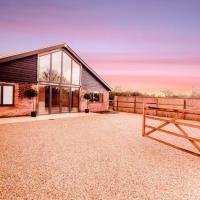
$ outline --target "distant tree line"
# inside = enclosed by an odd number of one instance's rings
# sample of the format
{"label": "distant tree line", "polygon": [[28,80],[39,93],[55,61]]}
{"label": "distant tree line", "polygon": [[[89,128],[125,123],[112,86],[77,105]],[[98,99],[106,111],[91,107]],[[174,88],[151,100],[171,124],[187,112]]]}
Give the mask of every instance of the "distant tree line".
{"label": "distant tree line", "polygon": [[138,91],[133,92],[129,91],[121,91],[123,92],[115,91],[111,91],[109,96],[110,100],[113,100],[114,98],[114,96],[143,96],[142,93],[136,92]]}
{"label": "distant tree line", "polygon": [[172,91],[168,89],[162,90],[158,92],[153,93],[149,93],[136,91],[123,91],[120,87],[116,87],[113,91],[111,91],[109,95],[109,99],[112,100],[114,99],[114,96],[133,96],[150,97],[163,97],[180,98],[200,98],[200,89],[193,89],[191,93],[189,94],[177,93]]}

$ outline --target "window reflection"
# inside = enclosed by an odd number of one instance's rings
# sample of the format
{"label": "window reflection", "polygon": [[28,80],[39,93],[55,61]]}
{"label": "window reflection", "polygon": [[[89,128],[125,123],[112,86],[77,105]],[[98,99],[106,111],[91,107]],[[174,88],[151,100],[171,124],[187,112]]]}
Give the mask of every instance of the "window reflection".
{"label": "window reflection", "polygon": [[72,61],[72,84],[79,85],[80,83],[80,65],[79,65],[74,61]]}
{"label": "window reflection", "polygon": [[52,91],[51,89],[52,94],[50,95],[52,95],[51,98],[51,111],[52,113],[56,113],[60,112],[60,102],[61,104],[60,97],[60,87],[52,87]]}
{"label": "window reflection", "polygon": [[48,114],[49,108],[49,99],[50,93],[49,88],[51,87],[47,86],[41,85],[39,87],[39,113],[42,114]]}
{"label": "window reflection", "polygon": [[[39,81],[50,82],[48,81],[53,82],[77,85],[80,85],[80,74],[81,66],[76,62],[69,57],[65,52],[59,51],[53,53],[42,56],[39,57],[39,72],[40,70],[39,76]],[[61,73],[62,71],[62,75],[61,77]]]}
{"label": "window reflection", "polygon": [[69,112],[70,100],[70,88],[67,88],[63,87],[62,90],[61,94],[62,108],[62,112]]}
{"label": "window reflection", "polygon": [[42,55],[39,59],[39,65],[40,69],[39,72],[40,70],[39,76],[39,80],[42,81],[49,81],[50,71],[50,54],[47,55],[43,56]]}
{"label": "window reflection", "polygon": [[78,112],[79,106],[79,89],[77,88],[71,88],[71,111],[74,112]]}
{"label": "window reflection", "polygon": [[52,64],[51,77],[51,81],[56,82],[60,82],[61,80],[61,51],[53,53],[52,54]]}
{"label": "window reflection", "polygon": [[70,84],[71,82],[71,59],[67,54],[63,52],[63,71],[62,82],[65,83]]}

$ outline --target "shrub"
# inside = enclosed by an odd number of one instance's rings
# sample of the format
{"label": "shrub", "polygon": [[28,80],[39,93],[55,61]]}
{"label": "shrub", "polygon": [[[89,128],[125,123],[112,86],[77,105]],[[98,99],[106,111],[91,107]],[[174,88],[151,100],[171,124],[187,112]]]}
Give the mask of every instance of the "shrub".
{"label": "shrub", "polygon": [[33,89],[28,89],[30,90],[26,90],[25,93],[24,93],[27,98],[32,98],[37,96],[38,94],[38,92],[37,91]]}
{"label": "shrub", "polygon": [[91,95],[91,93],[85,93],[84,95],[84,99],[89,100],[92,98]]}
{"label": "shrub", "polygon": [[92,98],[91,93],[85,93],[84,95],[84,99],[88,100],[87,101],[87,110],[88,108],[89,100],[93,99]]}
{"label": "shrub", "polygon": [[32,99],[33,109],[33,113],[35,110],[35,106],[34,97],[37,97],[38,93],[35,89],[29,89],[25,91],[24,95],[28,98]]}

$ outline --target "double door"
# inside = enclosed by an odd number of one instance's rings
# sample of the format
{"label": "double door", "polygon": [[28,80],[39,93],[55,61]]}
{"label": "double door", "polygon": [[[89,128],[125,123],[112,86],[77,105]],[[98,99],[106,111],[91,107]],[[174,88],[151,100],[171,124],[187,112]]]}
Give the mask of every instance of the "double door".
{"label": "double door", "polygon": [[39,114],[50,114],[57,113],[74,112],[78,112],[79,108],[79,88],[67,87],[60,86],[46,85],[40,85],[39,88]]}

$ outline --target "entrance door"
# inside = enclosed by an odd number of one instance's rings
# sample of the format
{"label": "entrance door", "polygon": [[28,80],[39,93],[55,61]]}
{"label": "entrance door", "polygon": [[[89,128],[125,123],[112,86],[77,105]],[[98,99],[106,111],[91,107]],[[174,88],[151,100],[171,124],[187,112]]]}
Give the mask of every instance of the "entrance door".
{"label": "entrance door", "polygon": [[60,87],[54,86],[52,86],[51,89],[51,110],[50,108],[52,114],[53,113],[60,113],[61,111],[61,100],[60,95],[61,97],[60,92]]}
{"label": "entrance door", "polygon": [[54,86],[40,85],[39,88],[39,114],[51,114],[55,113],[74,112],[78,112],[79,110],[79,88],[73,88],[61,86]]}
{"label": "entrance door", "polygon": [[71,88],[71,112],[78,112],[79,110],[79,88]]}
{"label": "entrance door", "polygon": [[50,92],[50,88],[49,86],[41,85],[39,87],[39,95],[38,99],[39,103],[39,114],[48,114],[49,112],[49,104]]}
{"label": "entrance door", "polygon": [[70,88],[64,87],[62,87],[61,90],[61,112],[69,112],[70,110]]}

